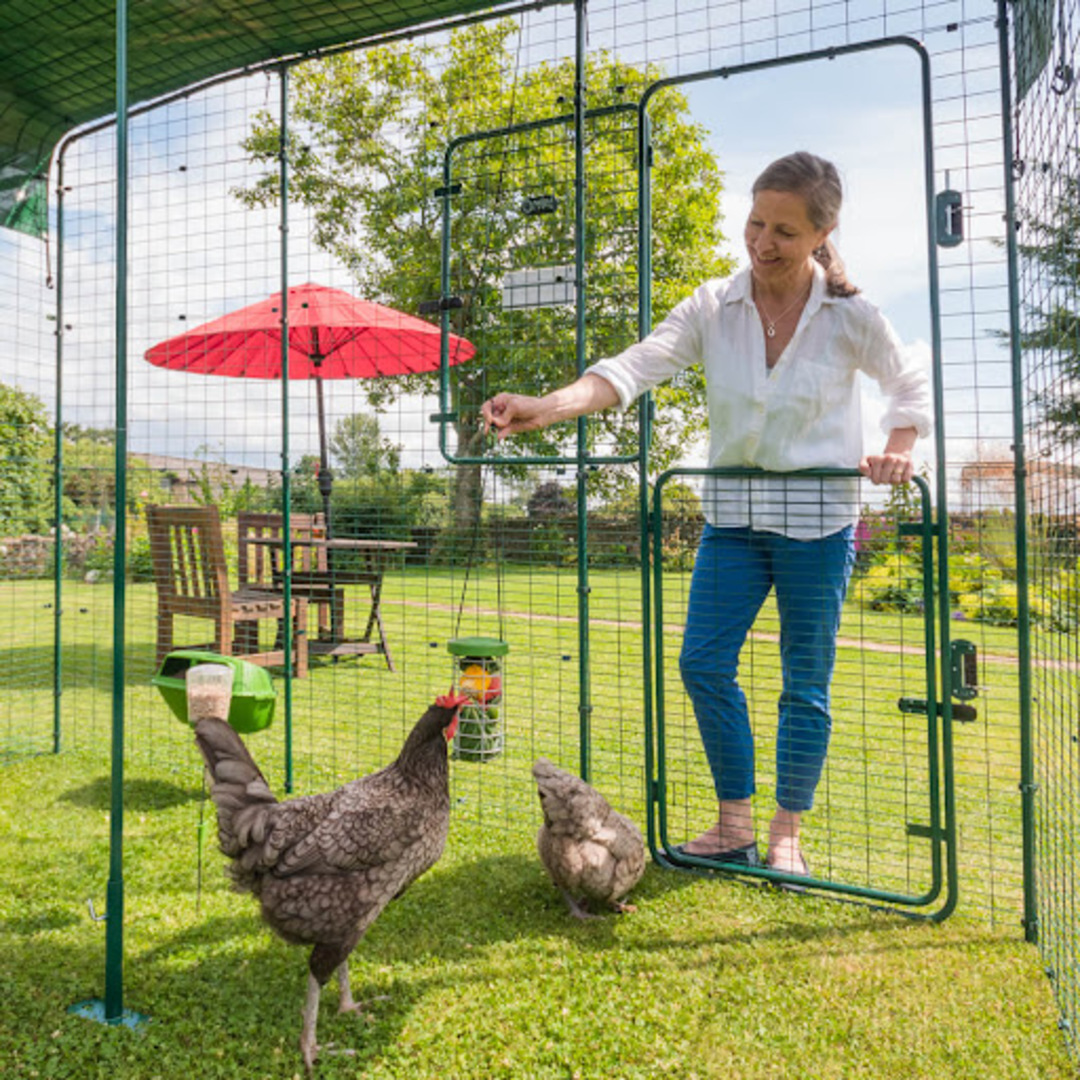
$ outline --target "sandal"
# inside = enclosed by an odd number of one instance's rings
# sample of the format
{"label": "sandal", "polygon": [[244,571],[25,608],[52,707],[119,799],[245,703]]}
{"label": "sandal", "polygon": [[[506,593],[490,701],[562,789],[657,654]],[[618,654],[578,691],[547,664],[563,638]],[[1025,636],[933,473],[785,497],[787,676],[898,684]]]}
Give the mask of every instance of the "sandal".
{"label": "sandal", "polygon": [[[802,869],[787,871],[791,875],[799,877],[810,877],[809,865],[801,849],[798,854]],[[773,883],[782,890],[797,893],[803,893],[807,892],[807,886],[801,885],[793,882],[786,881]],[[776,869],[773,864],[766,863],[766,867],[770,869]]]}
{"label": "sandal", "polygon": [[675,845],[672,850],[680,855],[689,856],[747,868],[757,868],[763,866],[756,842],[751,842],[745,846],[720,852],[691,852],[686,850],[686,844]]}

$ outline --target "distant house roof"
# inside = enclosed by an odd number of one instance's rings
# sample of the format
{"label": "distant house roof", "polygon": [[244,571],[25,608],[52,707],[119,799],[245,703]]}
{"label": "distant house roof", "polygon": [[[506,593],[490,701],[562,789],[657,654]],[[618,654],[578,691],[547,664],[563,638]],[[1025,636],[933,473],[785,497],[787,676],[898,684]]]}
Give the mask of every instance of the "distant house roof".
{"label": "distant house roof", "polygon": [[[1028,511],[1032,513],[1050,513],[1067,516],[1075,514],[1080,504],[1080,467],[1037,459],[1026,462],[1027,476],[1025,495]],[[960,479],[961,512],[969,514],[991,509],[1012,509],[1015,505],[1016,487],[1014,462],[1009,460],[981,461],[966,464],[961,468]]]}
{"label": "distant house roof", "polygon": [[225,463],[154,454],[139,453],[129,455],[130,460],[136,461],[153,472],[167,474],[169,478],[171,496],[178,501],[186,501],[188,493],[201,482],[204,474],[208,477],[212,488],[218,493],[227,487],[238,488],[248,483],[258,487],[266,487],[280,478],[280,471]]}

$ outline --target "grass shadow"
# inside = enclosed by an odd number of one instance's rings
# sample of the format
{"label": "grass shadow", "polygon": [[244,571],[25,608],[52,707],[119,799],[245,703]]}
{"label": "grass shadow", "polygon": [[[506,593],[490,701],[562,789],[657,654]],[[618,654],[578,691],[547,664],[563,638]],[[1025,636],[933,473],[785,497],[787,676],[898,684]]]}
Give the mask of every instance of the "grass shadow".
{"label": "grass shadow", "polygon": [[[147,812],[166,809],[200,800],[204,794],[199,789],[182,787],[164,780],[132,778],[124,782],[124,808],[134,812]],[[61,801],[83,808],[105,811],[111,806],[111,779],[105,775],[86,784],[66,791],[57,798]]]}

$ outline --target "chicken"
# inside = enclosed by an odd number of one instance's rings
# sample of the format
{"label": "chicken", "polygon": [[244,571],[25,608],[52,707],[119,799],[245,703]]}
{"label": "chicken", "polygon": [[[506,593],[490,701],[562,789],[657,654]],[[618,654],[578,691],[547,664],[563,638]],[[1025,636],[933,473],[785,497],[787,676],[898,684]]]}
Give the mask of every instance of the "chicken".
{"label": "chicken", "polygon": [[621,912],[636,910],[621,900],[643,876],[645,864],[645,849],[641,831],[635,823],[613,809],[600,794],[582,779],[558,768],[545,758],[539,758],[532,767],[545,820],[536,837],[540,859],[576,918],[589,918],[588,902],[592,901]]}
{"label": "chicken", "polygon": [[224,720],[208,716],[197,721],[194,735],[207,767],[217,812],[220,849],[233,860],[229,868],[236,890],[257,896],[265,920],[285,941],[312,947],[300,1045],[309,1072],[318,1054],[316,1028],[321,989],[336,970],[342,1011],[358,1011],[350,991],[348,958],[369,926],[387,905],[440,858],[448,834],[450,810],[447,744],[456,730],[458,711],[468,698],[453,693],[437,698],[413,728],[394,763],[332,791],[279,802],[238,735]]}

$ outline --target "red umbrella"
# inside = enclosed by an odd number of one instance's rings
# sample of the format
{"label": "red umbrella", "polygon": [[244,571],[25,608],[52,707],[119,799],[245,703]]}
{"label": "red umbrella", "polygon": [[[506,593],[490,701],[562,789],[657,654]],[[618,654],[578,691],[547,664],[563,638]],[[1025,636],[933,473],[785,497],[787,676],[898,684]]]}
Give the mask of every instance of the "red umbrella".
{"label": "red umbrella", "polygon": [[[440,366],[441,334],[439,327],[389,307],[356,298],[344,291],[309,283],[288,290],[289,379],[315,379],[318,410],[320,453],[319,487],[322,493],[329,532],[332,474],[329,468],[322,383],[324,379],[369,378],[435,371]],[[194,373],[266,379],[281,379],[281,293],[236,311],[156,345],[146,352],[145,359],[157,366]],[[463,338],[449,334],[449,364],[454,365],[471,359],[476,349]]]}

